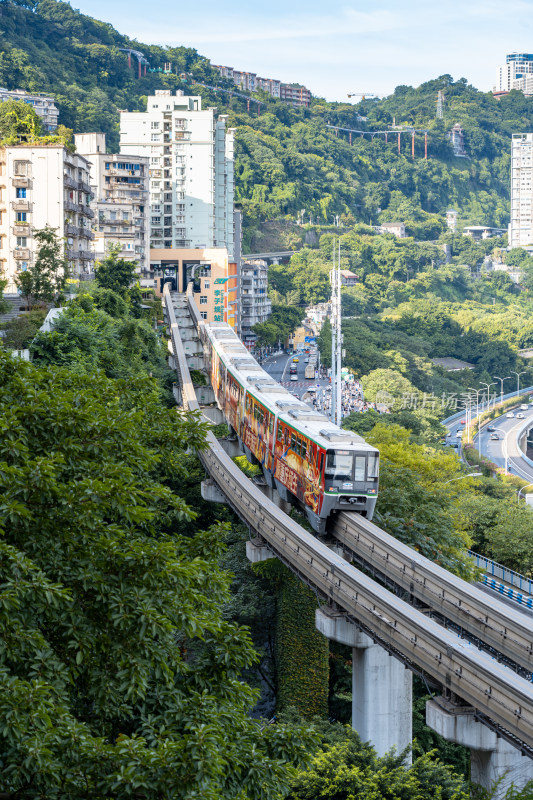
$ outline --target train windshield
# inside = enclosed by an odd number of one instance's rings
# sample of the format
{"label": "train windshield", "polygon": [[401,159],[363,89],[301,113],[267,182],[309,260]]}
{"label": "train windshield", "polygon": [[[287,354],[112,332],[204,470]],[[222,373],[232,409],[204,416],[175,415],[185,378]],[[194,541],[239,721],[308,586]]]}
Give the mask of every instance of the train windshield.
{"label": "train windshield", "polygon": [[377,478],[379,474],[379,458],[378,453],[374,455],[369,455],[367,463],[367,473],[369,479],[373,478]]}
{"label": "train windshield", "polygon": [[327,452],[325,471],[325,477],[331,480],[352,480],[353,466],[353,453],[346,450],[339,450],[335,451],[329,450]]}

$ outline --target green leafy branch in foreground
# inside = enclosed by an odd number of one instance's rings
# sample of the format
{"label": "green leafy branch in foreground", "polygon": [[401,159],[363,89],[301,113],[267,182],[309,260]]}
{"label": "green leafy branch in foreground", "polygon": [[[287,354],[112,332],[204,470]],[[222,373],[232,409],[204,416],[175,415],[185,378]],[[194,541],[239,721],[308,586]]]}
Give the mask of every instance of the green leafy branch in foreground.
{"label": "green leafy branch in foreground", "polygon": [[[195,512],[167,487],[165,460],[172,454],[172,481],[187,473],[186,447],[202,448],[205,428],[193,417],[162,408],[153,379],[110,380],[102,375],[78,375],[66,368],[31,365],[0,354],[0,601],[4,612],[0,616],[0,712],[3,722],[0,733],[1,789],[5,797],[95,798],[273,798],[287,786],[291,764],[302,760],[311,738],[300,730],[258,725],[248,716],[256,695],[241,679],[241,672],[256,660],[247,632],[222,618],[221,607],[228,597],[229,577],[218,568],[223,532],[215,527],[203,532],[194,529]],[[188,521],[188,536],[175,535],[172,528]]]}

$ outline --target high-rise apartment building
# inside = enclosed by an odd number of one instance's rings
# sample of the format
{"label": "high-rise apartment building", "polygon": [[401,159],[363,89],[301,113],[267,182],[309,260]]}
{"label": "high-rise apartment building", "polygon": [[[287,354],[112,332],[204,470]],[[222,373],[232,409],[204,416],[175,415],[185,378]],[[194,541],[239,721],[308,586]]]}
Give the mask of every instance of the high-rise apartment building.
{"label": "high-rise apartment building", "polygon": [[107,154],[105,134],[101,133],[76,134],[75,139],[77,151],[90,160],[90,181],[92,192],[91,206],[95,214],[95,233],[94,248],[96,260],[101,260],[108,250],[110,244],[120,244],[121,248],[120,256],[126,260],[136,262],[141,274],[146,274],[150,267],[149,238],[149,158],[136,155],[134,159],[115,154]]}
{"label": "high-rise apartment building", "polygon": [[71,153],[62,145],[34,145],[4,146],[0,150],[0,269],[8,280],[7,293],[17,292],[15,278],[18,272],[26,270],[36,258],[36,243],[33,237],[33,230],[43,228],[47,225],[55,229],[59,238],[65,240],[65,253],[72,277],[81,277],[92,272],[94,267],[94,256],[91,245],[94,235],[91,229],[94,213],[90,207],[89,163],[83,156]]}
{"label": "high-rise apartment building", "polygon": [[234,194],[234,130],[226,127],[227,117],[223,115],[216,117],[214,107],[203,110],[200,96],[185,96],[180,90],[173,96],[169,90],[160,90],[148,98],[146,112],[121,112],[120,133],[120,157],[144,156],[149,158],[150,204],[151,208],[150,239],[152,249],[185,248],[189,249],[226,248],[232,260],[234,249],[233,208]]}
{"label": "high-rise apartment building", "polygon": [[240,317],[238,329],[241,338],[245,344],[252,347],[257,338],[252,329],[255,324],[266,322],[272,310],[271,303],[267,293],[268,266],[264,260],[253,260],[251,261],[242,261],[240,271],[239,281],[240,285]]}
{"label": "high-rise apartment building", "polygon": [[32,94],[19,89],[15,90],[8,90],[4,88],[0,88],[0,101],[15,100],[21,101],[32,106],[39,117],[41,118],[45,131],[52,132],[57,128],[59,111],[54,98],[46,95],[38,94]]}
{"label": "high-rise apartment building", "polygon": [[520,85],[513,85],[517,82],[523,81],[529,75],[533,74],[533,54],[519,53],[511,53],[506,56],[506,63],[498,67],[497,71],[496,84],[494,88],[494,92],[507,92],[514,88],[521,89]]}
{"label": "high-rise apartment building", "polygon": [[533,245],[533,133],[512,134],[511,168],[511,215],[509,229],[509,244],[510,248]]}

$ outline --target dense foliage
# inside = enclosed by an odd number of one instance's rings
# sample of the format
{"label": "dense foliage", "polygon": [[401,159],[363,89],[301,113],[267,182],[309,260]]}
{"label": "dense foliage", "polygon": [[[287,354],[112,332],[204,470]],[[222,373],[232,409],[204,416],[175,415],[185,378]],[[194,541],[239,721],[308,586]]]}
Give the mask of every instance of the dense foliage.
{"label": "dense foliage", "polygon": [[[128,311],[117,320],[91,306],[87,296],[63,313],[61,330],[36,343],[37,364],[29,364],[0,353],[0,577],[1,593],[0,705],[4,722],[0,744],[0,790],[5,796],[44,797],[132,797],[273,798],[288,785],[291,762],[298,762],[311,740],[293,728],[260,726],[248,716],[256,697],[241,677],[256,661],[248,634],[225,618],[222,611],[229,598],[229,577],[219,566],[226,531],[218,525],[205,529],[194,523],[198,515],[179,493],[194,472],[194,457],[188,453],[203,446],[204,426],[194,417],[163,408],[161,386],[146,372],[157,363],[157,354],[146,349],[138,321],[130,318],[133,334],[119,330],[128,324]],[[109,306],[109,289],[99,291]]]}

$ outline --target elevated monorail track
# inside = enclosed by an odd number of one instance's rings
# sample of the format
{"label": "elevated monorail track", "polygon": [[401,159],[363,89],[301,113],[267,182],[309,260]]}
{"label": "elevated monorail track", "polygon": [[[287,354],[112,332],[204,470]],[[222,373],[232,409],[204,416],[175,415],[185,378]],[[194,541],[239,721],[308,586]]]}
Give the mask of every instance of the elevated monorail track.
{"label": "elevated monorail track", "polygon": [[[207,435],[207,448],[198,454],[206,470],[228,500],[229,504],[254,533],[266,542],[268,548],[314,589],[319,597],[342,610],[364,631],[407,665],[475,709],[476,716],[533,758],[533,684],[486,652],[481,651],[405,601],[349,563],[322,541],[307,532],[266,497],[235,465],[212,434]],[[349,552],[431,608],[460,627],[470,629],[506,658],[529,667],[532,662],[531,636],[526,636],[524,620],[515,620],[510,609],[499,610],[497,601],[478,598],[478,590],[430,562],[362,518],[352,519],[352,515],[342,513],[335,524],[334,535]],[[180,381],[183,406],[186,410],[200,410],[191,380],[170,293],[166,287],[164,299],[170,330],[173,355]],[[191,296],[187,300],[192,321],[198,326],[201,319]],[[512,620],[506,626],[503,613]]]}

